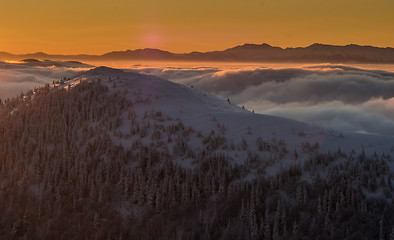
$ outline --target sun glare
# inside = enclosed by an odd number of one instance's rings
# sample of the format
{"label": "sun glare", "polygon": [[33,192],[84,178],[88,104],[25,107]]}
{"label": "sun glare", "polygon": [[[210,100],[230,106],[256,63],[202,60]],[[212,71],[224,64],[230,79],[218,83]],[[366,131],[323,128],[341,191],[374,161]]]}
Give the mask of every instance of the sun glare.
{"label": "sun glare", "polygon": [[154,31],[150,32],[147,32],[143,33],[140,37],[140,41],[142,46],[152,48],[159,48],[163,43],[164,38],[162,34],[158,31]]}

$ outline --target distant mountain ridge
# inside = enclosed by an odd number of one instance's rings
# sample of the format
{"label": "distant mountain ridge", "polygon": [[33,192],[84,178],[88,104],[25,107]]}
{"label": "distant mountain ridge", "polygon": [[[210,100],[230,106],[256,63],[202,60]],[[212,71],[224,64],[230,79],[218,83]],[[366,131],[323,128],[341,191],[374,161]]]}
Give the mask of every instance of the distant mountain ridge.
{"label": "distant mountain ridge", "polygon": [[143,49],[119,51],[114,51],[100,55],[89,55],[85,54],[71,55],[52,55],[40,52],[29,54],[21,54],[17,55],[4,52],[0,52],[0,59],[7,60],[18,60],[27,58],[61,60],[105,61],[106,60],[152,60],[185,61],[218,61],[241,62],[294,62],[317,63],[394,63],[394,48],[388,47],[384,48],[351,44],[343,46],[335,45],[329,45],[317,43],[311,45],[307,47],[285,48],[272,46],[266,43],[261,44],[248,44],[240,45],[221,51],[195,52],[185,53],[174,53],[157,49],[147,48]]}

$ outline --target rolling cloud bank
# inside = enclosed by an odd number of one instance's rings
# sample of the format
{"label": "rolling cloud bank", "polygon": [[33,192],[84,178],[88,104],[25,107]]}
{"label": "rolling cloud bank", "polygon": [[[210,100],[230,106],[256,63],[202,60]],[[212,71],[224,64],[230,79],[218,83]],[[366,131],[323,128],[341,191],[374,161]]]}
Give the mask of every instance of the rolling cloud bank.
{"label": "rolling cloud bank", "polygon": [[394,73],[380,70],[369,70],[339,65],[314,65],[294,68],[281,68],[247,67],[235,68],[142,68],[134,71],[141,73],[155,75],[202,90],[226,99],[229,98],[233,104],[237,104],[255,112],[279,116],[319,125],[324,127],[347,131],[394,136]]}
{"label": "rolling cloud bank", "polygon": [[52,83],[54,80],[58,80],[64,77],[70,77],[74,76],[84,68],[69,67],[68,65],[56,67],[49,67],[45,65],[40,66],[37,62],[33,67],[29,64],[20,64],[0,62],[0,98],[4,100],[5,99],[14,97],[22,92],[34,89],[36,87],[40,87],[48,83]]}
{"label": "rolling cloud bank", "polygon": [[[207,92],[225,99],[229,98],[232,104],[236,104],[259,113],[274,115],[293,119],[343,131],[347,131],[394,136],[394,73],[380,70],[369,70],[340,65],[313,65],[309,66],[286,68],[267,68],[259,66],[192,67],[147,67],[139,66],[126,70],[146,74],[151,74]],[[34,88],[64,77],[73,77],[84,69],[65,66],[52,67],[23,65],[19,64],[0,63],[0,99],[10,98]]]}

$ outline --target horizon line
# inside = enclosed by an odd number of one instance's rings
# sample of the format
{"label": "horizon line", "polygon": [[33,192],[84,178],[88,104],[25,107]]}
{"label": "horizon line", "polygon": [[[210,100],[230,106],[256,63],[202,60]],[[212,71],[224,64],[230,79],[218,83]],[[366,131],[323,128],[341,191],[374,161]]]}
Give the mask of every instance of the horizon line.
{"label": "horizon line", "polygon": [[316,42],[305,46],[287,47],[283,47],[277,46],[264,42],[262,43],[247,43],[239,44],[234,46],[219,50],[219,49],[204,51],[195,51],[197,50],[182,52],[173,52],[169,50],[164,50],[160,48],[149,47],[130,49],[130,48],[122,50],[114,50],[106,52],[94,54],[84,53],[73,53],[69,54],[65,53],[50,53],[42,51],[22,53],[14,53],[6,51],[0,51],[1,54],[22,55],[29,55],[38,54],[53,55],[76,56],[80,55],[95,56],[101,56],[109,53],[118,52],[134,51],[143,50],[157,50],[174,54],[179,54],[202,53],[206,53],[220,51],[224,51],[230,49],[247,45],[253,45],[258,46],[267,45],[274,48],[279,48],[285,50],[287,49],[306,48],[316,45],[339,47],[353,46],[351,45],[362,47],[371,47],[385,49],[393,49],[393,46],[378,46],[367,44],[361,44],[349,43],[344,45],[336,44],[332,44],[322,43]]}

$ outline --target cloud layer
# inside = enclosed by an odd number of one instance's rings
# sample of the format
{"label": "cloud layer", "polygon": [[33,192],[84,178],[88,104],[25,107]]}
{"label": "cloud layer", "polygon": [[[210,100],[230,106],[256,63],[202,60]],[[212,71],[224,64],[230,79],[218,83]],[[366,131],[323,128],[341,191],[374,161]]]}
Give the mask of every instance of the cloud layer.
{"label": "cloud layer", "polygon": [[25,92],[32,89],[36,87],[40,87],[48,83],[51,83],[64,77],[71,77],[77,74],[81,69],[71,69],[63,67],[35,67],[18,64],[12,64],[8,63],[0,62],[0,98],[3,99],[10,98],[14,97],[22,92]]}
{"label": "cloud layer", "polygon": [[200,89],[223,98],[230,98],[232,103],[240,105],[257,112],[279,116],[316,124],[325,127],[348,131],[353,131],[394,136],[394,73],[380,70],[370,70],[339,65],[315,65],[292,68],[267,68],[261,67],[215,68],[145,68],[134,70],[143,73],[156,75],[170,80]]}
{"label": "cloud layer", "polygon": [[[128,71],[154,75],[208,92],[224,99],[230,98],[231,102],[259,113],[274,115],[311,123],[330,128],[346,131],[360,132],[394,136],[394,73],[380,70],[370,70],[339,65],[318,65],[287,68],[278,68],[259,66],[238,66],[203,67],[146,67],[136,66]],[[21,93],[65,77],[72,77],[78,74],[82,69],[62,67],[37,67],[0,62],[0,99],[11,98]]]}

